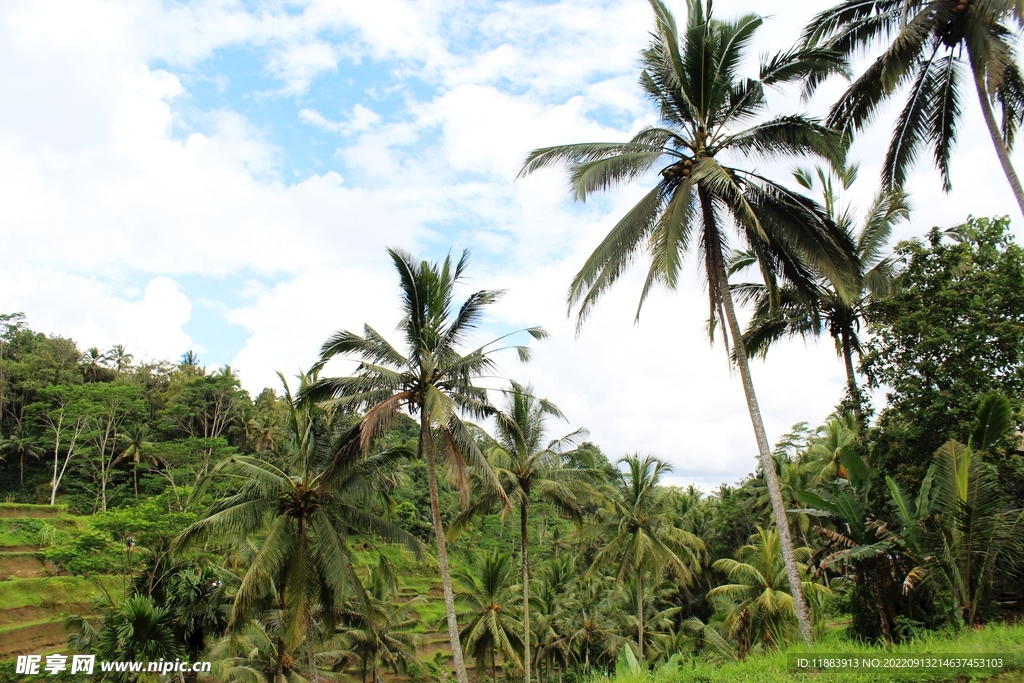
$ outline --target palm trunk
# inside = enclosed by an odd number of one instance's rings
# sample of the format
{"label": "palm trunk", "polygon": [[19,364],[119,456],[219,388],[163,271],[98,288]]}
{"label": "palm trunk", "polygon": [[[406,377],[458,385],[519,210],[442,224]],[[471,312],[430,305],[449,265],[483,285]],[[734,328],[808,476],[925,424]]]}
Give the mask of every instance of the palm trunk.
{"label": "palm trunk", "polygon": [[[801,580],[796,560],[787,514],[764,425],[754,389],[747,355],[742,339],[742,333],[737,319],[723,258],[719,251],[717,261],[714,266],[717,277],[720,281],[722,305],[733,344],[736,363],[739,369],[744,390],[749,414],[752,423],[777,528],[786,571],[794,601],[797,618],[804,641],[809,644],[813,642],[813,630],[808,607],[803,594]],[[698,188],[704,216],[705,228],[710,233],[717,233],[715,218],[710,195],[704,188]]]}
{"label": "palm trunk", "polygon": [[1024,190],[1011,162],[1009,151],[1004,142],[996,120],[986,88],[983,75],[979,70],[975,69],[974,78],[977,92],[983,115],[1000,163],[1010,185],[1023,216],[1024,214]]}
{"label": "palm trunk", "polygon": [[464,662],[460,639],[453,592],[441,515],[433,445],[428,418],[421,406],[421,416],[420,449],[425,459],[427,470],[432,522],[434,528],[439,568],[441,576],[445,603],[448,629],[454,664],[458,683],[470,683]]}
{"label": "palm trunk", "polygon": [[844,331],[841,335],[841,340],[842,350],[847,378],[848,391],[855,406],[855,410],[859,415],[860,411],[860,397],[859,388],[857,384],[853,361],[853,348],[848,334]]}
{"label": "palm trunk", "polygon": [[[316,683],[319,679],[316,666],[315,651],[315,643],[311,603],[307,600],[303,610],[303,618],[306,635],[308,664],[310,673],[309,680],[312,683]],[[299,520],[299,540],[301,551],[304,555],[308,547],[306,539],[307,533],[307,518],[303,515]]]}
{"label": "palm trunk", "polygon": [[638,659],[641,664],[644,662],[644,653],[643,649],[644,635],[643,606],[642,583],[642,573],[638,567],[637,574],[637,605],[638,627]]}
{"label": "palm trunk", "polygon": [[520,508],[521,536],[521,565],[523,589],[523,598],[522,615],[524,627],[524,683],[531,683],[531,657],[530,640],[531,636],[529,606],[529,575],[528,552],[529,537],[528,526],[528,493],[524,491],[524,497]]}

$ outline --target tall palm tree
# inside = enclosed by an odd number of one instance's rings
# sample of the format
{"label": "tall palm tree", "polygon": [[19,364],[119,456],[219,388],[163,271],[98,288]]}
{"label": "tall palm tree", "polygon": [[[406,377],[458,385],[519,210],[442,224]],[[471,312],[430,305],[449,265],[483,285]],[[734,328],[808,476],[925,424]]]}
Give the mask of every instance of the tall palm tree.
{"label": "tall palm tree", "polygon": [[[425,460],[438,563],[442,581],[453,661],[459,683],[469,683],[463,658],[441,512],[437,474],[438,455],[448,467],[449,474],[464,503],[468,503],[470,465],[507,504],[507,497],[460,415],[483,417],[494,413],[485,389],[475,384],[481,376],[495,372],[494,355],[499,338],[468,352],[462,350],[468,336],[478,324],[485,308],[498,299],[502,292],[484,290],[471,294],[456,311],[453,304],[453,287],[463,279],[469,252],[464,252],[456,264],[448,257],[440,264],[419,262],[402,250],[388,249],[400,279],[403,313],[399,327],[404,341],[404,354],[367,325],[362,336],[342,329],[322,345],[320,366],[335,357],[357,357],[361,362],[352,376],[321,379],[301,392],[302,400],[365,411],[360,423],[361,438],[364,445],[389,425],[402,407],[419,416],[418,456]],[[547,336],[539,327],[526,330],[535,340]],[[528,347],[517,346],[521,361],[529,359]]]}
{"label": "tall palm tree", "polygon": [[[734,602],[723,624],[738,642],[741,658],[751,646],[758,644],[777,647],[786,642],[786,635],[795,617],[795,604],[788,590],[786,574],[779,547],[778,532],[758,527],[755,542],[739,549],[739,559],[723,558],[714,563],[714,568],[726,574],[731,583],[716,587],[709,593],[710,597],[722,595]],[[803,581],[804,593],[828,593],[828,588],[811,581]],[[797,553],[806,561],[810,555],[809,548],[800,548]]]}
{"label": "tall palm tree", "polygon": [[[804,168],[794,174],[799,184],[813,192],[820,183],[826,213],[856,246],[854,281],[851,288],[820,275],[810,293],[791,285],[780,288],[779,305],[775,305],[767,288],[759,284],[742,285],[742,295],[754,303],[754,314],[743,336],[744,346],[748,355],[764,357],[771,346],[786,337],[818,337],[826,328],[832,337],[845,367],[849,397],[856,411],[860,410],[860,394],[854,367],[854,354],[861,354],[860,329],[870,297],[883,295],[889,292],[894,262],[882,253],[895,225],[908,217],[910,207],[905,194],[898,190],[878,193],[869,209],[859,232],[854,233],[855,216],[850,205],[842,205],[838,187],[847,190],[857,177],[857,165],[838,164],[829,169],[817,166],[813,174]],[[740,251],[730,265],[730,271],[735,272],[756,263],[756,254]]]}
{"label": "tall palm tree", "polygon": [[[578,524],[583,522],[579,495],[586,495],[590,488],[588,482],[598,475],[594,468],[580,468],[567,453],[567,448],[576,444],[579,438],[586,438],[587,432],[581,429],[544,445],[547,416],[565,417],[553,403],[534,397],[532,386],[523,387],[513,382],[506,396],[506,403],[496,417],[497,438],[485,455],[502,485],[506,497],[519,507],[523,618],[524,682],[530,683],[531,649],[530,594],[529,535],[528,520],[531,495],[554,506],[559,512]],[[485,490],[453,523],[453,530],[457,530],[474,516],[491,510],[501,502],[497,494]]]}
{"label": "tall palm tree", "polygon": [[[723,165],[721,158],[749,160],[811,154],[826,158],[836,156],[840,138],[833,131],[802,115],[784,115],[751,125],[751,120],[766,110],[765,90],[805,79],[816,80],[845,69],[844,61],[831,51],[812,47],[779,53],[762,62],[758,78],[740,78],[739,69],[761,18],[751,13],[734,22],[716,21],[702,0],[688,0],[687,24],[682,33],[661,0],[651,0],[657,20],[651,44],[642,54],[641,86],[659,110],[660,126],[645,128],[628,142],[572,144],[535,150],[528,156],[522,175],[550,165],[568,164],[575,197],[582,201],[594,192],[643,177],[660,164],[658,183],[612,229],[574,278],[569,291],[569,304],[579,306],[578,327],[596,303],[641,251],[648,253],[651,263],[640,301],[641,307],[654,284],[676,288],[684,256],[691,248],[698,253],[707,285],[712,320],[723,324],[734,342],[742,338],[727,274],[728,228],[735,225],[740,240],[757,254],[762,275],[776,302],[778,278],[812,286],[811,266],[837,282],[851,282],[853,246],[817,203],[748,168]],[[770,464],[771,452],[742,343],[736,343],[735,354],[758,447],[772,493],[773,509],[805,639],[813,638],[786,518],[785,508]]]}
{"label": "tall palm tree", "polygon": [[20,483],[24,485],[24,465],[26,457],[32,457],[38,460],[45,452],[43,447],[37,439],[26,434],[21,426],[17,426],[9,436],[0,441],[0,460],[6,459],[7,456],[15,456],[19,459],[20,467]]}
{"label": "tall palm tree", "polygon": [[[851,135],[867,126],[883,103],[909,83],[908,97],[896,122],[882,171],[885,186],[901,188],[922,147],[930,146],[946,191],[951,190],[950,163],[962,112],[961,103],[965,77],[973,81],[983,116],[1001,165],[1023,214],[1024,191],[1009,157],[1017,128],[1024,120],[1024,79],[1015,61],[1014,41],[1021,24],[1021,6],[1017,0],[845,0],[816,16],[804,31],[804,44],[826,47],[850,57],[882,40],[889,43],[883,52],[850,86],[830,111],[829,122]],[[997,122],[993,101],[1000,106],[1002,122]]]}
{"label": "tall palm tree", "polygon": [[644,661],[644,578],[647,574],[656,585],[667,570],[683,584],[691,582],[694,573],[693,568],[699,565],[698,553],[704,549],[704,543],[694,535],[670,524],[672,512],[667,502],[664,489],[658,486],[663,474],[672,470],[669,464],[651,456],[628,455],[618,461],[628,468],[621,475],[621,484],[608,494],[607,506],[598,512],[597,521],[585,530],[585,537],[597,540],[600,547],[586,576],[592,577],[597,568],[607,563],[617,563],[616,580],[620,583],[631,577],[635,582],[636,592],[638,660]]}
{"label": "tall palm tree", "polygon": [[129,459],[133,464],[133,477],[134,497],[138,499],[138,467],[145,455],[146,450],[153,446],[153,442],[148,439],[153,435],[149,426],[146,422],[133,425],[127,425],[117,438],[123,443],[125,449],[121,456],[122,459]]}
{"label": "tall palm tree", "polygon": [[459,594],[460,599],[469,609],[460,635],[467,649],[472,652],[476,662],[478,680],[481,680],[486,667],[490,665],[492,681],[496,683],[496,657],[500,652],[506,669],[511,664],[519,667],[522,661],[517,651],[520,645],[521,622],[514,617],[512,608],[515,600],[510,581],[512,574],[509,555],[497,550],[484,556],[479,568],[479,575],[471,572],[457,572],[456,577],[467,590]]}
{"label": "tall palm tree", "polygon": [[[304,637],[309,677],[317,679],[315,644],[315,608],[329,631],[333,629],[335,609],[363,590],[351,562],[346,537],[351,534],[384,538],[387,542],[402,543],[421,556],[421,544],[410,534],[372,512],[377,480],[407,455],[404,451],[387,451],[364,457],[358,429],[341,430],[342,416],[333,419],[314,405],[296,406],[289,387],[281,377],[290,408],[286,423],[293,461],[291,468],[283,469],[256,457],[233,456],[219,463],[203,484],[220,475],[241,483],[238,491],[213,504],[202,518],[183,531],[175,540],[177,548],[230,538],[246,538],[262,532],[263,537],[237,590],[229,626],[242,629],[257,612],[275,597],[286,624],[279,632],[278,652],[284,653]],[[308,375],[301,377],[306,387],[315,377]]]}

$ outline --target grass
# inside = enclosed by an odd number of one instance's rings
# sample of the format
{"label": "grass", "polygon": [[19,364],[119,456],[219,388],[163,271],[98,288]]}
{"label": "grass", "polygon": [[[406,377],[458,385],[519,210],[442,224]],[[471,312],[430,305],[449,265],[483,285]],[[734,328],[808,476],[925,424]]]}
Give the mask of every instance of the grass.
{"label": "grass", "polygon": [[[811,647],[796,645],[784,651],[749,656],[745,661],[720,664],[695,659],[662,668],[654,673],[643,673],[606,679],[611,683],[682,683],[691,681],[705,683],[737,683],[751,681],[762,683],[781,683],[791,681],[805,681],[817,683],[871,683],[889,681],[921,683],[993,679],[992,671],[965,672],[945,670],[878,672],[799,672],[791,663],[792,656],[807,655],[834,657],[893,657],[938,654],[975,656],[1012,655],[1016,669],[1024,668],[1024,624],[1012,625],[990,625],[978,630],[970,629],[953,634],[927,633],[909,642],[888,648],[876,647],[848,640],[838,635],[825,638]],[[994,680],[1010,682],[1018,680],[1018,670],[1004,673]]]}
{"label": "grass", "polygon": [[[15,609],[22,607],[48,607],[68,603],[78,603],[89,602],[99,597],[102,593],[100,587],[91,580],[80,577],[48,577],[43,578],[11,579],[0,583],[0,610]],[[99,580],[108,591],[120,590],[120,579],[116,577],[100,577]]]}
{"label": "grass", "polygon": [[59,622],[63,622],[64,618],[60,616],[56,616],[13,624],[0,626],[0,636],[15,631],[39,625]]}
{"label": "grass", "polygon": [[0,503],[0,518],[28,517],[35,518],[45,518],[56,517],[67,513],[67,506],[60,504],[56,506],[15,503]]}

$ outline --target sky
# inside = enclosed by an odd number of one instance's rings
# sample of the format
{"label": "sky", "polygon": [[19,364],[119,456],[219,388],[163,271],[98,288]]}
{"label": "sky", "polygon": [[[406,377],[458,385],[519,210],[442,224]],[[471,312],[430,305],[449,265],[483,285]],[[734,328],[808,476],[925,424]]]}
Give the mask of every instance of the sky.
{"label": "sky", "polygon": [[[630,452],[655,454],[673,464],[672,482],[709,489],[740,479],[755,468],[756,448],[738,375],[730,369],[724,348],[708,342],[706,296],[692,261],[678,291],[654,293],[634,325],[643,267],[628,273],[602,302],[578,336],[564,304],[568,284],[594,246],[644,191],[645,183],[620,188],[582,204],[571,201],[563,171],[551,170],[516,179],[524,158],[531,149],[563,143],[624,140],[657,118],[637,87],[638,59],[654,20],[644,0],[454,0],[296,1],[18,0],[0,7],[0,312],[23,311],[33,329],[73,337],[81,347],[123,345],[138,359],[175,359],[191,348],[207,366],[231,365],[252,395],[311,365],[328,334],[368,324],[392,339],[400,313],[395,274],[384,248],[399,247],[428,260],[471,251],[469,276],[458,297],[479,289],[506,289],[480,329],[480,341],[528,326],[542,325],[552,336],[534,347],[530,365],[502,355],[499,383],[514,378],[560,406],[568,421],[550,425],[552,439],[582,426],[613,460]],[[904,240],[975,215],[1010,215],[1019,238],[1020,219],[969,89],[952,172],[954,191],[946,195],[926,157],[908,179],[914,215],[894,236]],[[842,396],[844,375],[830,339],[783,344],[752,372],[771,441],[802,421],[820,425]],[[792,46],[806,21],[828,2],[773,3],[746,68],[755,76],[757,56]],[[873,195],[894,112],[886,111],[855,145],[850,157],[861,162],[861,178],[847,195],[862,208]],[[844,84],[833,80],[805,105],[791,90],[771,94],[772,113],[824,114]],[[748,0],[719,0],[715,15],[731,19],[760,7]],[[759,169],[786,180],[795,162],[780,162]],[[681,18],[685,4],[668,0]]]}

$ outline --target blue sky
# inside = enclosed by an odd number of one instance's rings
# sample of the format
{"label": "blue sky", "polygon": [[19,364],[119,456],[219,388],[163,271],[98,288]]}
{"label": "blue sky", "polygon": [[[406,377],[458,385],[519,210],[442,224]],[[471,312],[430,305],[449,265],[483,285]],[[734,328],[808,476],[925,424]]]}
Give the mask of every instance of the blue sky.
{"label": "blue sky", "polygon": [[[589,252],[644,188],[628,186],[581,206],[569,200],[563,175],[553,171],[515,180],[525,153],[536,147],[567,142],[624,139],[655,118],[636,86],[638,52],[646,42],[652,14],[644,0],[461,1],[349,0],[163,2],[158,0],[27,0],[0,6],[0,86],[8,103],[0,117],[0,311],[24,310],[35,329],[73,336],[82,347],[124,344],[139,357],[175,358],[191,347],[209,365],[231,364],[253,394],[310,364],[328,333],[368,323],[389,334],[397,321],[395,282],[383,248],[398,245],[429,259],[467,248],[474,254],[467,288],[507,288],[480,337],[540,323],[552,332],[529,366],[503,362],[507,376],[532,382],[569,416],[565,431],[584,425],[613,458],[629,451],[652,452],[674,463],[677,481],[710,487],[752,471],[755,449],[738,379],[730,373],[722,347],[710,348],[702,327],[707,309],[696,273],[675,292],[652,296],[638,325],[633,324],[640,272],[624,277],[577,339],[564,307],[566,286]],[[970,98],[953,173],[955,192],[943,196],[934,172],[923,163],[909,181],[916,213],[899,238],[975,215],[1016,213]],[[842,371],[829,341],[784,347],[754,371],[771,438],[785,433],[794,422],[821,423],[842,392]],[[753,54],[786,48],[822,1],[774,4]],[[873,194],[890,112],[853,149],[863,168],[849,199],[860,206]],[[757,9],[749,1],[723,0],[714,5],[722,18]],[[821,115],[842,84],[827,86],[806,108]],[[777,93],[772,100],[776,113],[803,108],[794,93]],[[762,169],[787,178],[792,163]]]}

